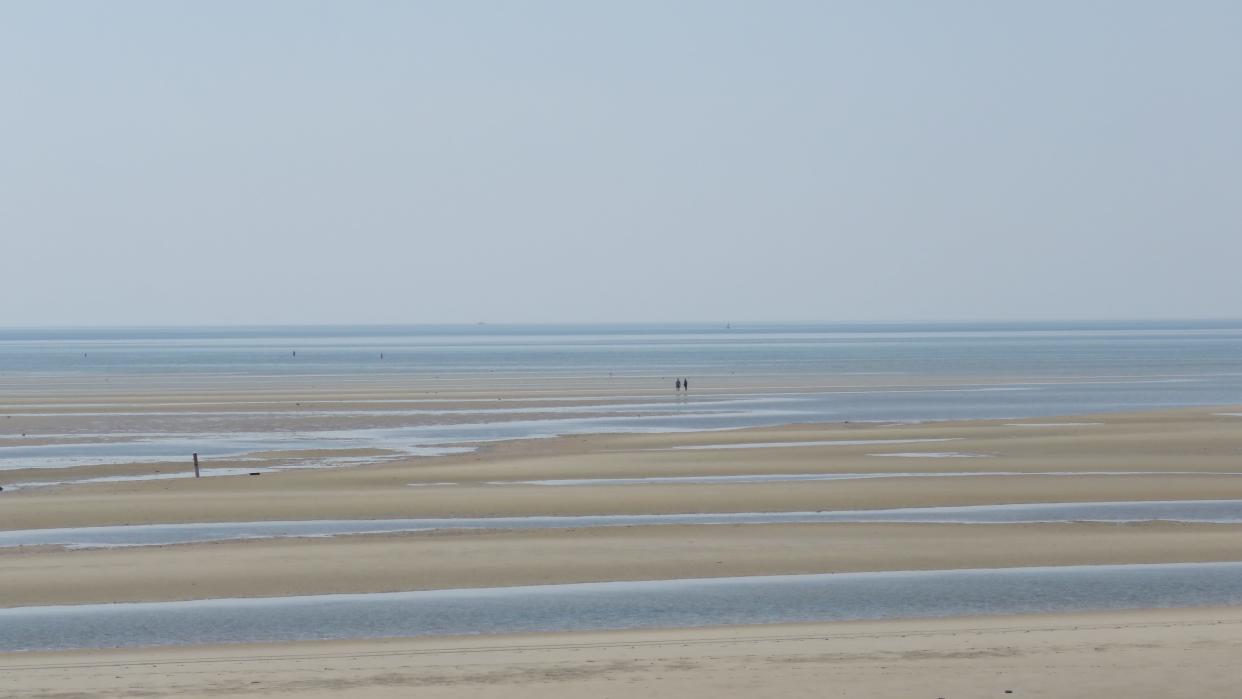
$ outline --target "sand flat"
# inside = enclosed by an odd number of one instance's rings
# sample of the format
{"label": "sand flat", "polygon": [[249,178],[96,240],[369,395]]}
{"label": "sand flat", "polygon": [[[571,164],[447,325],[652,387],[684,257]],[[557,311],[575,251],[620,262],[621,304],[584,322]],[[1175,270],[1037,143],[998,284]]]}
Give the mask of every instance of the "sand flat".
{"label": "sand flat", "polygon": [[[388,462],[372,466],[201,479],[90,484],[1,493],[0,525],[7,529],[159,523],[326,519],[803,511],[1023,503],[1242,498],[1242,476],[1237,476],[1242,439],[1236,419],[1215,415],[1219,407],[1089,417],[1098,427],[1023,429],[992,420],[919,424],[827,424],[700,433],[583,436],[491,444],[478,453]],[[448,532],[313,540],[243,541],[138,549],[67,551],[49,547],[1,550],[0,606],[35,604],[379,591],[606,580],[961,567],[1242,560],[1234,525],[1153,525],[862,525],[856,524],[672,526],[513,532]],[[840,481],[563,486],[490,485],[488,481],[544,478],[912,471],[933,473],[969,469],[948,459],[875,458],[872,445],[720,450],[668,450],[679,445],[839,440],[953,438],[952,449],[991,453],[987,469],[1033,474],[1000,477],[900,478]],[[1043,476],[1039,473],[1080,470],[1133,472],[1146,469],[1160,474]],[[409,482],[454,482],[433,488],[411,488]]]}
{"label": "sand flat", "polygon": [[1242,476],[1179,475],[1117,476],[908,478],[733,484],[671,484],[561,487],[476,485],[411,488],[399,481],[387,486],[334,488],[330,477],[318,488],[283,480],[286,473],[260,476],[83,485],[48,491],[29,490],[4,495],[4,528],[17,529],[154,523],[330,519],[617,514],[655,514],[689,512],[772,512],[1025,503],[1242,498]]}
{"label": "sand flat", "polygon": [[[1091,417],[1104,425],[1087,430],[1072,428],[1023,429],[992,420],[911,425],[842,423],[701,433],[582,436],[488,444],[479,453],[389,461],[369,466],[194,479],[86,484],[0,493],[5,529],[187,521],[238,521],[291,519],[558,514],[632,514],[701,511],[773,511],[1068,501],[1242,498],[1242,477],[1204,476],[1198,472],[1237,473],[1242,441],[1237,419],[1215,415],[1219,407]],[[717,450],[666,450],[676,446],[854,439],[923,439],[954,438],[951,450],[992,454],[987,471],[1040,472],[1091,471],[1158,471],[1164,475],[1080,476],[1052,479],[1015,477],[731,484],[662,484],[550,488],[488,485],[488,481],[666,476],[975,470],[977,461],[872,457],[873,445]],[[166,470],[167,466],[117,466],[89,470],[91,475]],[[62,472],[30,474],[31,479],[82,476],[86,469],[66,469]],[[413,482],[452,482],[454,486],[411,488]],[[6,472],[4,479],[20,483],[21,472]]]}
{"label": "sand flat", "polygon": [[895,570],[1138,563],[1242,561],[1242,525],[1195,525],[1154,522],[1141,524],[930,525],[926,524],[798,524],[623,527],[560,530],[456,532],[342,537],[330,539],[257,540],[155,547],[68,551],[49,547],[0,550],[2,607],[125,601],[152,601],[529,585],[555,583]]}
{"label": "sand flat", "polygon": [[[370,466],[203,479],[83,484],[0,493],[0,526],[6,529],[151,523],[323,519],[823,510],[1011,503],[1242,498],[1242,435],[1236,418],[1215,414],[1235,408],[1213,407],[1141,413],[1040,418],[1041,423],[1100,422],[1089,429],[1062,424],[1033,429],[990,420],[916,424],[881,423],[805,425],[696,433],[594,435],[486,444],[478,453],[389,461]],[[0,696],[319,696],[461,696],[821,696],[825,687],[856,696],[1014,696],[1233,696],[1242,612],[1226,609],[713,629],[0,655]],[[929,525],[925,524],[788,524],[585,528],[536,531],[483,531],[225,542],[133,549],[73,550],[45,547],[0,550],[0,606],[390,591],[597,581],[891,570],[1242,560],[1242,525],[1152,524]],[[1030,475],[797,482],[642,484],[592,486],[491,485],[488,481],[669,476],[977,470],[971,459],[875,457],[876,440],[950,439],[917,444],[918,450],[988,453],[987,470]],[[868,441],[871,443],[728,449],[674,449],[686,445]],[[155,466],[120,464],[99,469],[63,469],[57,475],[138,474]],[[362,386],[352,398],[362,402],[409,396]],[[1041,476],[1066,471],[1157,472],[1152,474]],[[155,388],[131,398],[140,405],[162,396]],[[207,396],[227,403],[259,394]],[[449,482],[453,485],[414,489],[412,482]],[[460,405],[483,395],[457,393]]]}

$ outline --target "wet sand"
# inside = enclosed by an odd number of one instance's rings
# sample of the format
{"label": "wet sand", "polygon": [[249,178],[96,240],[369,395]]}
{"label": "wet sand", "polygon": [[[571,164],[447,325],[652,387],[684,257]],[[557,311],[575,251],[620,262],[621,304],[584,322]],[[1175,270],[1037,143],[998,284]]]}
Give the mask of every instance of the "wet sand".
{"label": "wet sand", "polygon": [[[0,529],[154,523],[321,519],[792,511],[1015,503],[1242,498],[1242,436],[1237,406],[1142,413],[913,424],[828,424],[696,433],[585,436],[486,444],[478,453],[388,461],[376,465],[211,478],[70,485],[0,493]],[[1011,688],[1017,696],[1232,696],[1242,612],[1177,610],[1086,615],[538,636],[0,656],[0,696],[128,696],[139,688],[154,695],[390,696],[416,686],[421,696],[580,696],[586,693],[664,696],[816,695],[827,685],[852,696],[996,696]],[[81,550],[39,547],[0,550],[0,606],[430,589],[593,581],[885,570],[1242,560],[1242,525],[1185,525],[1157,522],[1125,525],[1080,523],[1007,525],[791,524],[632,527],[507,532],[485,531],[222,542],[133,549]],[[492,481],[762,474],[980,471],[1017,471],[1031,475],[752,483],[673,483],[590,486],[493,485]],[[872,442],[740,449],[678,447],[843,440]],[[162,465],[120,465],[90,469],[91,474],[151,472]],[[1158,472],[1176,474],[1043,476],[1041,472]],[[981,457],[913,458],[892,453],[980,453]],[[6,472],[6,481],[48,474]],[[369,387],[354,398],[387,396]],[[877,442],[938,438],[940,442]]]}
{"label": "wet sand", "polygon": [[[1216,415],[1224,409],[1200,409],[1056,419],[1060,422],[1104,424],[1027,428],[1007,420],[905,424],[831,424],[695,433],[584,436],[483,444],[479,453],[388,461],[373,466],[285,471],[261,475],[72,485],[1,493],[5,529],[187,521],[242,521],[295,519],[815,510],[1034,502],[1232,498],[1242,497],[1242,477],[1202,475],[1242,471],[1242,418]],[[499,480],[761,474],[982,471],[1040,472],[1159,471],[1161,475],[916,479],[730,484],[670,484],[548,487],[487,484]],[[873,442],[868,444],[762,448],[678,450],[674,447],[828,440]],[[989,455],[985,458],[915,458],[882,455],[888,452],[967,452]],[[117,466],[90,469],[93,476],[119,471],[166,470],[162,465]],[[64,469],[54,475],[42,470],[36,476],[69,477],[85,469]],[[20,482],[27,474],[6,471],[5,481]],[[908,439],[948,439],[953,441],[908,443]],[[410,487],[430,483],[453,483],[448,486]],[[206,469],[225,464],[204,461]]]}
{"label": "wet sand", "polygon": [[[386,462],[378,465],[198,479],[72,485],[0,493],[4,529],[158,523],[327,519],[800,511],[1016,503],[1242,498],[1241,468],[1242,418],[1216,415],[1224,409],[1201,409],[1018,421],[1001,420],[918,424],[831,424],[699,433],[585,436],[489,444],[477,453]],[[0,549],[0,606],[491,586],[621,579],[1034,565],[1242,560],[1242,525],[1108,524],[919,525],[834,523],[586,528],[538,531],[477,531],[189,544],[144,549],[67,550],[51,547]],[[964,471],[982,468],[1032,475],[905,478],[796,482],[644,484],[600,486],[491,485],[498,480],[706,475]],[[893,445],[894,452],[978,452],[987,458],[917,458],[885,456],[881,440],[950,439]],[[871,443],[737,449],[678,449],[674,447],[863,440]],[[1162,471],[1159,475],[1042,476],[1038,473]]]}
{"label": "wet sand", "polygon": [[530,585],[554,583],[869,571],[1242,560],[1242,525],[1180,524],[1159,522],[1139,524],[930,525],[926,524],[728,525],[623,527],[540,531],[454,532],[285,540],[261,540],[104,550],[14,549],[0,551],[5,606],[294,595]]}

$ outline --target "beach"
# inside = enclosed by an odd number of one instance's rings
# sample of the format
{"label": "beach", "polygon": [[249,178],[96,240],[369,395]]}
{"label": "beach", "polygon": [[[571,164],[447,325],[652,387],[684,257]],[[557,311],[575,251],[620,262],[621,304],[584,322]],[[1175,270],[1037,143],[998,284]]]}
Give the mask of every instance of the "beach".
{"label": "beach", "polygon": [[2,3],[5,142],[0,209],[0,699],[261,698],[729,699],[741,697],[1231,699],[1242,695],[1242,375],[1240,121],[1242,3],[868,3],[274,2]]}
{"label": "beach", "polygon": [[[484,590],[513,591],[625,582],[767,580],[791,576],[968,572],[1208,564],[1242,560],[1242,406],[1224,404],[1087,412],[1028,411],[974,419],[795,420],[787,406],[804,406],[813,419],[839,401],[874,400],[889,407],[909,396],[929,412],[1012,411],[1016,396],[1038,395],[1058,407],[1082,389],[1071,378],[991,376],[962,378],[866,375],[843,377],[750,376],[697,379],[694,394],[676,393],[660,379],[281,377],[251,380],[193,377],[6,379],[0,414],[0,569],[0,614],[57,606],[244,600],[311,600],[317,596]],[[843,696],[992,696],[1008,690],[1030,696],[1166,696],[1191,686],[1199,696],[1228,696],[1229,658],[1242,639],[1232,592],[1197,602],[1170,588],[1110,610],[1048,597],[1040,584],[1010,607],[911,607],[906,619],[834,608],[832,618],[742,626],[695,616],[695,628],[676,628],[658,616],[590,623],[580,631],[515,632],[502,625],[473,637],[418,630],[276,635],[258,625],[221,632],[232,644],[185,639],[162,647],[86,648],[70,637],[23,647],[20,627],[0,659],[2,696],[274,696],[389,696],[413,688],[429,696],[691,695],[819,695],[830,686]],[[1162,378],[1093,379],[1105,396],[1117,382],[1132,392]],[[134,645],[103,629],[90,645]],[[164,455],[201,450],[204,478],[193,478],[189,454]]]}
{"label": "beach", "polygon": [[[820,510],[963,506],[1011,503],[1242,499],[1236,455],[1241,444],[1234,409],[1213,408],[1031,420],[917,424],[805,425],[724,432],[593,436],[495,443],[478,452],[338,469],[294,470],[265,475],[57,486],[5,493],[6,529],[190,522],[413,517],[469,517]],[[2,696],[127,696],[139,690],[153,696],[389,696],[412,688],[428,696],[577,696],[589,692],[681,697],[707,691],[720,696],[817,695],[828,685],[842,696],[994,696],[1009,690],[1025,696],[1173,695],[1228,696],[1242,616],[1228,608],[1083,612],[1068,614],[894,620],[696,629],[617,631],[20,653],[0,655]],[[166,546],[70,549],[53,546],[1,548],[6,607],[521,586],[584,582],[848,572],[1242,561],[1242,525],[1155,521],[996,524],[839,523],[624,526],[529,530],[440,531],[224,541]],[[641,482],[672,477],[850,474],[880,475],[892,470],[909,476],[785,482]],[[571,477],[579,481],[626,478],[629,484],[537,484]],[[984,454],[921,459],[925,453]]]}

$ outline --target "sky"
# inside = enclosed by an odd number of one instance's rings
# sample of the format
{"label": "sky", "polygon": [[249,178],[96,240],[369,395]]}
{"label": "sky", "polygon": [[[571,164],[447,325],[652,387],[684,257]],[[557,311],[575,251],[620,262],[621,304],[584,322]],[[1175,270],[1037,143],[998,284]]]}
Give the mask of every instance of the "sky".
{"label": "sky", "polygon": [[355,323],[1242,318],[1242,2],[1030,1],[630,1],[128,0],[0,0],[0,326]]}

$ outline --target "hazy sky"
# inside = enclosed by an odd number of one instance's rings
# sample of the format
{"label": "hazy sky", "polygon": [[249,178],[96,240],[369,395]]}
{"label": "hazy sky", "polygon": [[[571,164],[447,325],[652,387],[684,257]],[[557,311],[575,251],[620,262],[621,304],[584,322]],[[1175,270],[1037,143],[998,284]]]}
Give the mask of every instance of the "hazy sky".
{"label": "hazy sky", "polygon": [[1052,2],[536,1],[0,1],[0,325],[677,320],[840,320],[1242,317],[1242,2]]}

